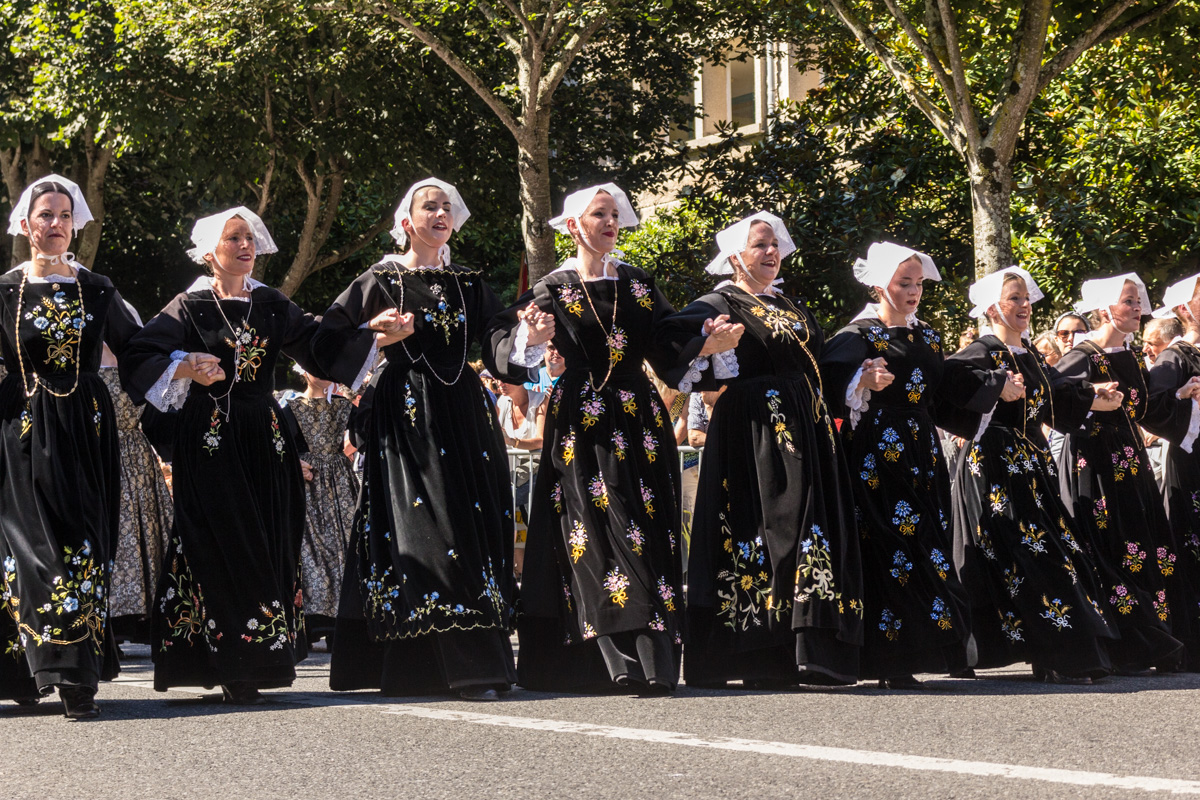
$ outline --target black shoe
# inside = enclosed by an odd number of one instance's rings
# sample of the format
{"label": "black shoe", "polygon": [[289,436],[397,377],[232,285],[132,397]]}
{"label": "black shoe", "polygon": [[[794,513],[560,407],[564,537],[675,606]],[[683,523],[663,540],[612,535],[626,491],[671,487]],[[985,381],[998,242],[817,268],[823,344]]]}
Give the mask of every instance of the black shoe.
{"label": "black shoe", "polygon": [[960,679],[975,679],[977,676],[973,668],[968,667],[968,668],[953,671],[949,673],[949,677]]}
{"label": "black shoe", "polygon": [[1091,677],[1085,676],[1071,675],[1063,674],[1051,669],[1042,668],[1039,670],[1040,674],[1034,672],[1037,679],[1045,683],[1064,685],[1092,685],[1093,681]]}
{"label": "black shoe", "polygon": [[265,699],[255,686],[245,681],[235,681],[221,686],[224,702],[239,705],[256,705],[266,703]]}
{"label": "black shoe", "polygon": [[100,714],[100,709],[94,700],[95,690],[89,687],[68,686],[61,686],[58,691],[64,707],[64,714],[68,719],[79,720],[96,719]]}
{"label": "black shoe", "polygon": [[494,702],[499,700],[499,694],[494,688],[480,687],[471,687],[459,691],[459,696],[461,699],[475,702]]}
{"label": "black shoe", "polygon": [[39,696],[16,698],[14,700],[17,705],[24,707],[31,707],[39,704],[41,697]]}
{"label": "black shoe", "polygon": [[921,689],[924,685],[912,675],[903,675],[901,676],[895,676],[879,680],[879,689],[903,690]]}
{"label": "black shoe", "polygon": [[1149,677],[1153,674],[1149,668],[1117,668],[1114,672],[1116,675],[1124,677],[1137,677],[1141,678],[1145,677]]}

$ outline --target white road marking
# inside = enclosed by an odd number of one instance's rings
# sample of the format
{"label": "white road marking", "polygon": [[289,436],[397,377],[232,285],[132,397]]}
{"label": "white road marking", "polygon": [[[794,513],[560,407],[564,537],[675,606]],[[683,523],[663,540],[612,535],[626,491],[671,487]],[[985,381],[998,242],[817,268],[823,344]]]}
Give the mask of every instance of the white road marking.
{"label": "white road marking", "polygon": [[560,733],[566,733],[717,750],[757,753],[832,762],[1009,779],[1030,780],[1061,784],[1159,792],[1181,795],[1200,795],[1200,781],[1194,781],[982,762],[748,739],[717,737],[704,738],[693,734],[524,717],[496,715],[407,705],[372,706],[383,713],[427,719]]}

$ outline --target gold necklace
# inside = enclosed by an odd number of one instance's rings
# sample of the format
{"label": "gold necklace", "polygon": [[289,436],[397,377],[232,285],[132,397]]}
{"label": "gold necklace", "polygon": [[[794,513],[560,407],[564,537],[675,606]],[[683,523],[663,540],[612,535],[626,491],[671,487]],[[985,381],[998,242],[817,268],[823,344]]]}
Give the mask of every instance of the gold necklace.
{"label": "gold necklace", "polygon": [[[813,410],[815,418],[824,419],[830,435],[830,439],[836,453],[836,438],[833,434],[833,427],[824,396],[823,381],[818,361],[806,346],[811,334],[803,318],[803,314],[785,297],[780,292],[777,296],[787,305],[804,327],[805,335],[803,339],[790,327],[785,330],[811,362],[818,381],[817,390],[814,395]],[[769,314],[773,311],[780,312],[777,307],[765,303],[754,293],[734,284],[734,286],[742,291],[753,301],[763,308],[765,313]],[[811,383],[806,376],[810,391],[812,391]]]}
{"label": "gold necklace", "polygon": [[74,382],[70,390],[64,393],[57,392],[41,381],[40,376],[34,371],[32,389],[28,383],[24,363],[21,353],[20,323],[22,316],[24,292],[28,277],[28,268],[22,268],[22,276],[19,289],[14,328],[14,337],[24,393],[27,399],[33,397],[40,386],[52,395],[58,397],[67,397],[73,394],[78,387],[81,375],[82,347],[83,330],[86,325],[86,313],[84,305],[82,286],[78,282],[78,270],[73,268],[78,294],[80,324],[75,344],[78,349],[75,353],[76,373]]}
{"label": "gold necklace", "polygon": [[[614,265],[614,270],[617,274],[614,283],[614,291],[612,319],[609,330],[605,331],[603,323],[594,305],[587,288],[587,282],[582,273],[577,270],[585,298],[602,331],[606,336],[606,344],[608,348],[609,364],[605,377],[599,386],[595,386],[594,375],[589,367],[589,381],[594,392],[600,392],[607,383],[617,362],[613,354],[613,336],[616,330],[619,290],[619,273]],[[600,280],[607,280],[607,260],[604,264],[604,274]]]}

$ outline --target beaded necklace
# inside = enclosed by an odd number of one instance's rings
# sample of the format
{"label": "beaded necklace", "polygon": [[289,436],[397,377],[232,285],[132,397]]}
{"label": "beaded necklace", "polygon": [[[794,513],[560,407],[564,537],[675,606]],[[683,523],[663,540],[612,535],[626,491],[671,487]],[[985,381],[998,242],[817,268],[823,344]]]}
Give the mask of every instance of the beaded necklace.
{"label": "beaded necklace", "polygon": [[[214,284],[210,288],[213,298],[213,302],[226,325],[229,329],[234,341],[233,374],[229,380],[229,387],[223,395],[210,395],[218,412],[228,421],[231,410],[231,403],[228,399],[240,377],[240,362],[243,346],[238,330],[234,328],[223,309]],[[251,291],[248,298],[248,305],[246,313],[243,319],[243,326],[248,322],[253,306],[253,291]],[[221,404],[222,400],[226,401],[223,408]]]}
{"label": "beaded necklace", "polygon": [[[72,387],[65,393],[56,392],[42,381],[39,375],[34,371],[32,389],[29,385],[21,352],[20,324],[22,317],[24,292],[28,278],[28,268],[23,267],[21,281],[19,289],[14,328],[14,337],[17,353],[17,359],[20,369],[23,390],[27,399],[32,398],[39,388],[43,388],[55,397],[67,397],[73,394],[78,387],[81,374],[82,351],[82,341],[83,329],[86,324],[86,313],[84,305],[82,286],[78,283],[78,269],[71,267],[76,280],[79,298],[79,326],[75,344],[78,349],[75,353],[76,374]],[[64,254],[64,259],[69,258],[71,254]]]}
{"label": "beaded necklace", "polygon": [[[469,338],[466,328],[467,324],[465,320],[466,310],[465,300],[459,278],[455,271],[447,269],[453,277],[459,300],[460,307],[464,316],[463,329],[463,347],[460,365],[453,379],[448,381],[438,374],[423,352],[416,357],[412,355],[403,339],[398,341],[409,361],[414,364],[423,361],[434,378],[445,386],[451,386],[456,384],[462,375],[468,360],[468,342]],[[405,288],[403,280],[403,272],[405,268],[395,270],[397,276],[393,280],[394,284],[399,286],[400,299],[398,303],[393,300],[393,304],[402,315],[403,314],[404,296]],[[389,267],[389,273],[393,270]]]}

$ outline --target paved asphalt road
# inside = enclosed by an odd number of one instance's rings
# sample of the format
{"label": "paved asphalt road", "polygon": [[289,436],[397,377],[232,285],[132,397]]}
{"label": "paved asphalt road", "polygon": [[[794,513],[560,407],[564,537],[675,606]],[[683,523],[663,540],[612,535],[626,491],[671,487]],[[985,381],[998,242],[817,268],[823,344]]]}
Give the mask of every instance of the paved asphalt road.
{"label": "paved asphalt road", "polygon": [[247,709],[222,706],[215,691],[152,692],[148,648],[125,646],[130,655],[119,682],[101,687],[102,719],[77,724],[63,719],[57,699],[30,710],[0,703],[0,800],[59,798],[289,798],[713,798],[1089,798],[1200,796],[1200,675],[1110,679],[1092,688],[1037,685],[1021,670],[990,671],[980,680],[929,679],[923,692],[886,692],[870,687],[782,692],[690,690],[683,686],[675,697],[649,699],[542,694],[517,689],[501,702],[480,705],[447,698],[389,699],[371,693],[333,694],[327,688],[329,654],[318,652],[300,667],[302,676],[291,690],[270,693],[271,703]]}

